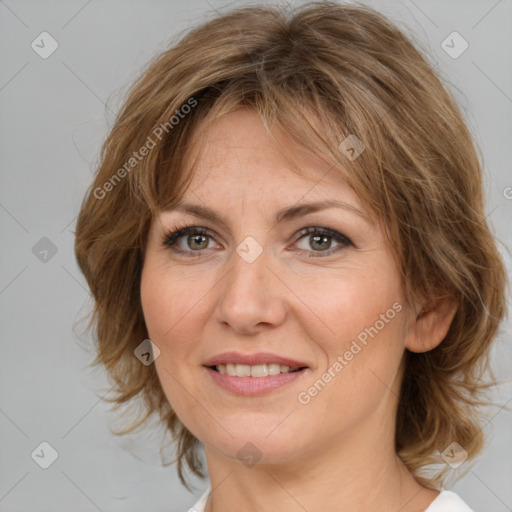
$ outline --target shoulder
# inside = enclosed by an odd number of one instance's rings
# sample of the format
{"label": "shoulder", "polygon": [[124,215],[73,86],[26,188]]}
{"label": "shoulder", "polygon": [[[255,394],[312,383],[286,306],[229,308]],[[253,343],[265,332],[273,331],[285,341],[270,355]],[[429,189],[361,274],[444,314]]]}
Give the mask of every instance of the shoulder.
{"label": "shoulder", "polygon": [[454,492],[446,490],[442,490],[438,496],[430,505],[424,512],[475,512]]}

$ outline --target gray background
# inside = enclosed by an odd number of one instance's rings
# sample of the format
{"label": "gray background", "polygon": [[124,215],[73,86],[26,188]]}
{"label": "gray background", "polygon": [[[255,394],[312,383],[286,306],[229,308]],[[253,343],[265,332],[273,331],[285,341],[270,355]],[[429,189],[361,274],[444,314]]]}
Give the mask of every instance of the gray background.
{"label": "gray background", "polygon": [[[183,511],[193,504],[207,483],[195,479],[196,492],[193,496],[180,486],[174,466],[160,467],[161,432],[155,427],[137,435],[117,438],[109,430],[117,425],[103,399],[111,387],[103,373],[86,368],[93,358],[93,347],[80,322],[91,305],[86,285],[73,258],[73,228],[81,199],[92,178],[100,147],[128,85],[150,58],[166,47],[170,38],[194,23],[234,5],[246,5],[250,2],[225,3],[201,0],[188,0],[185,6],[176,0],[0,1],[1,72],[0,77],[0,166],[1,172],[0,213],[2,244],[0,272],[1,353],[0,390],[0,511]],[[512,175],[510,168],[512,145],[512,30],[512,4],[511,0],[449,1],[404,1],[363,2],[377,8],[411,32],[428,49],[431,58],[456,93],[485,160],[485,183],[488,213],[510,273],[512,237]],[[512,511],[512,413],[495,407],[490,413],[494,417],[484,429],[490,442],[476,465],[451,489],[461,494],[470,505],[482,512]],[[494,348],[492,362],[498,378],[509,378],[512,355],[510,322],[505,324]],[[455,60],[444,51],[440,43],[455,30],[469,43],[469,48]],[[58,452],[58,459],[46,470],[35,463],[30,454],[45,440]],[[48,31],[60,47],[46,59],[41,58],[30,45],[42,31]],[[512,399],[511,383],[501,386],[495,398],[505,403]]]}

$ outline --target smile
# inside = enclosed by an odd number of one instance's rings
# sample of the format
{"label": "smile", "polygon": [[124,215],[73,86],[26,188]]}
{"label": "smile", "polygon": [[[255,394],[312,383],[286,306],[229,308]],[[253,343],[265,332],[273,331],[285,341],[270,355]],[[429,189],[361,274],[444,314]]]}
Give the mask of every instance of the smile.
{"label": "smile", "polygon": [[[254,396],[263,395],[284,387],[301,378],[307,373],[312,372],[308,367],[304,367],[292,370],[286,366],[264,364],[251,366],[234,364],[224,365],[219,365],[212,367],[204,367],[210,376],[214,384],[220,388],[236,395],[249,396]],[[274,374],[270,373],[266,375],[256,376],[252,375],[253,370],[256,374],[268,371],[276,371],[279,367],[279,372]],[[222,371],[217,368],[224,368]],[[266,370],[260,367],[266,367]],[[251,375],[247,375],[249,371]]]}

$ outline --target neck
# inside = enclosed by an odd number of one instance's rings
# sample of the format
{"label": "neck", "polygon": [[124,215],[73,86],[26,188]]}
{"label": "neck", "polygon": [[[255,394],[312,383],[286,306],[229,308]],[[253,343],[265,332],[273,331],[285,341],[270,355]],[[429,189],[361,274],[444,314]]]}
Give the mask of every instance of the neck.
{"label": "neck", "polygon": [[288,458],[284,463],[263,463],[248,467],[239,461],[226,457],[210,446],[205,446],[212,491],[204,512],[233,512],[241,510],[248,512],[259,512],[279,510],[283,512],[295,512],[301,509],[311,512],[324,512],[328,510],[336,510],[394,512],[423,512],[440,492],[421,486],[407,470],[394,452],[394,426],[392,420],[377,430],[374,421],[368,421],[367,426],[360,424],[349,433],[345,432],[336,443],[327,438],[322,445],[315,445],[313,454],[305,450]]}

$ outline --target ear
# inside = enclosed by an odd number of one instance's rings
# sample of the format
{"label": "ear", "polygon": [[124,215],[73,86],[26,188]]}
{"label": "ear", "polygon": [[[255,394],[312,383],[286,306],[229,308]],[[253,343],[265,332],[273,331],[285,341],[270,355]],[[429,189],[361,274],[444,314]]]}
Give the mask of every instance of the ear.
{"label": "ear", "polygon": [[420,353],[429,351],[437,347],[443,340],[446,336],[458,308],[457,300],[452,297],[443,297],[443,298],[423,304],[412,323],[407,339],[406,348],[412,352]]}

